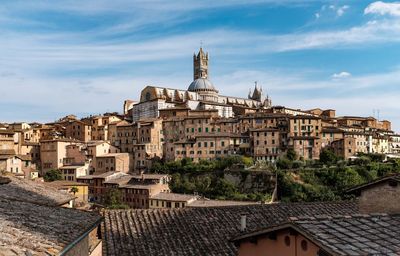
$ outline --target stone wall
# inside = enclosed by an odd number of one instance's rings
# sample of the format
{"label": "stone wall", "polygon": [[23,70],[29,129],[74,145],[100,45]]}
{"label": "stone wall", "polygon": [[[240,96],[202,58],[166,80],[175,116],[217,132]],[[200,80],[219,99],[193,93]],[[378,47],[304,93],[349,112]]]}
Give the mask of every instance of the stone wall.
{"label": "stone wall", "polygon": [[387,213],[391,214],[400,213],[400,184],[396,184],[398,182],[388,181],[363,190],[359,199],[359,205],[361,213]]}
{"label": "stone wall", "polygon": [[239,170],[234,170],[230,171],[224,171],[224,178],[239,188],[240,192],[245,193],[254,193],[259,192],[263,193],[268,192],[272,192],[274,188],[275,182],[274,174],[273,176],[269,171],[263,171],[255,170],[257,171]]}
{"label": "stone wall", "polygon": [[85,256],[89,255],[89,237],[87,236],[83,239],[71,249],[64,255],[68,256]]}

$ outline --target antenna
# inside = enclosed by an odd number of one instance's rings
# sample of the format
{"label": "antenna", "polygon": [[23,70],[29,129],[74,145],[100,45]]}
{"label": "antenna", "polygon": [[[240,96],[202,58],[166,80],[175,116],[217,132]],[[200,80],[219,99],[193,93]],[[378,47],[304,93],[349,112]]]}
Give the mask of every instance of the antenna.
{"label": "antenna", "polygon": [[200,48],[204,47],[203,46],[203,40],[200,40]]}
{"label": "antenna", "polygon": [[378,122],[380,119],[380,111],[381,110],[377,109],[377,114],[378,118],[377,116]]}
{"label": "antenna", "polygon": [[373,117],[376,118],[375,113],[375,109],[371,110],[373,111]]}

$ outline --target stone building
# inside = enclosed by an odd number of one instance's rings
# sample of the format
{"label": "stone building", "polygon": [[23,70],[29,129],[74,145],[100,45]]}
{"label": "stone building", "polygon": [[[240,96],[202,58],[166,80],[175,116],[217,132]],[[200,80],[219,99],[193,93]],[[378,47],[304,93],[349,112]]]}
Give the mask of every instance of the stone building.
{"label": "stone building", "polygon": [[346,160],[356,155],[357,151],[356,139],[351,137],[344,137],[344,138],[337,140],[336,140],[331,143],[331,147],[333,151],[336,155],[341,157]]}
{"label": "stone building", "polygon": [[58,169],[63,166],[65,157],[67,159],[67,145],[77,145],[81,143],[75,140],[67,139],[55,139],[53,140],[42,140],[40,148],[41,170],[41,174],[44,175],[48,171],[54,169]]}
{"label": "stone building", "polygon": [[91,140],[103,140],[105,141],[110,140],[108,130],[110,124],[116,122],[121,121],[120,117],[116,115],[112,114],[103,114],[105,115],[98,116],[94,116],[82,119],[82,121],[86,123],[91,126]]}
{"label": "stone building", "polygon": [[78,140],[84,142],[88,142],[92,137],[91,129],[91,125],[86,123],[79,120],[72,120],[74,121],[69,121],[65,126],[65,134],[66,138],[68,138]]}
{"label": "stone building", "polygon": [[79,176],[78,181],[89,185],[89,197],[91,202],[104,203],[105,196],[110,189],[117,189],[122,193],[121,202],[132,208],[149,208],[150,200],[151,197],[162,192],[168,192],[170,191],[168,183],[171,179],[169,175],[161,174],[148,174],[132,175],[120,172],[106,172],[108,173],[97,174],[80,177]]}
{"label": "stone building", "polygon": [[220,117],[232,117],[236,114],[241,114],[247,109],[254,111],[258,109],[265,109],[271,107],[271,101],[269,96],[264,96],[262,89],[256,84],[253,94],[249,93],[249,98],[243,98],[226,96],[222,96],[210,80],[209,71],[209,56],[201,47],[199,52],[193,59],[194,75],[193,73],[194,80],[189,86],[187,90],[176,89],[152,86],[147,86],[141,91],[140,102],[132,106],[132,120],[135,121],[145,118],[154,118],[159,116],[159,111],[162,109],[178,107],[185,107],[194,110],[217,110]]}
{"label": "stone building", "polygon": [[107,153],[109,154],[104,154],[96,157],[95,172],[98,173],[106,173],[110,171],[114,172],[112,171],[127,173],[130,171],[129,166],[130,166],[129,161],[129,154],[127,153]]}
{"label": "stone building", "polygon": [[396,214],[400,213],[400,176],[396,174],[397,175],[389,175],[355,187],[349,189],[346,193],[354,195],[358,198],[360,212],[368,214],[369,213],[385,213]]}

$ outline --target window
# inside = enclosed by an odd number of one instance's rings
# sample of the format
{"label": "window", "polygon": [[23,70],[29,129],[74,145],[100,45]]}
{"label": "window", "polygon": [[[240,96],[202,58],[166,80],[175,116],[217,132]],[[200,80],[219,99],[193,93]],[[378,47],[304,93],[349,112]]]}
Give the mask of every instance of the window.
{"label": "window", "polygon": [[225,142],[223,141],[221,141],[221,145],[222,147],[225,146]]}
{"label": "window", "polygon": [[201,147],[201,142],[198,142],[198,147]]}
{"label": "window", "polygon": [[306,240],[302,240],[301,243],[301,247],[303,251],[307,251],[308,247],[308,244]]}
{"label": "window", "polygon": [[285,236],[284,241],[284,242],[286,246],[290,246],[291,241],[289,236]]}
{"label": "window", "polygon": [[198,132],[201,132],[202,130],[202,128],[198,128]]}
{"label": "window", "polygon": [[207,126],[205,129],[205,132],[209,133],[207,132],[209,132],[209,128]]}

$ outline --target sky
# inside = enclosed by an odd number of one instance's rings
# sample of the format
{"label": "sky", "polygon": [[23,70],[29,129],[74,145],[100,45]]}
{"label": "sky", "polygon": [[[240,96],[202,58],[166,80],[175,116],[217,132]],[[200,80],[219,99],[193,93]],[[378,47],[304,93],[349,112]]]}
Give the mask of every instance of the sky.
{"label": "sky", "polygon": [[201,1],[119,0],[67,0],[51,1],[1,0],[0,11],[0,122],[27,121],[50,122],[68,114],[74,114],[80,117],[111,111],[121,112],[124,99],[138,100],[142,88],[149,85],[186,89],[193,80],[192,55],[202,46],[210,55],[210,79],[222,95],[245,97],[256,81],[271,98],[273,104],[302,109],[321,108],[336,108],[338,116],[347,115],[372,116],[391,120],[395,131],[400,132],[400,32],[400,2],[359,0],[345,1],[281,0],[205,0]]}

